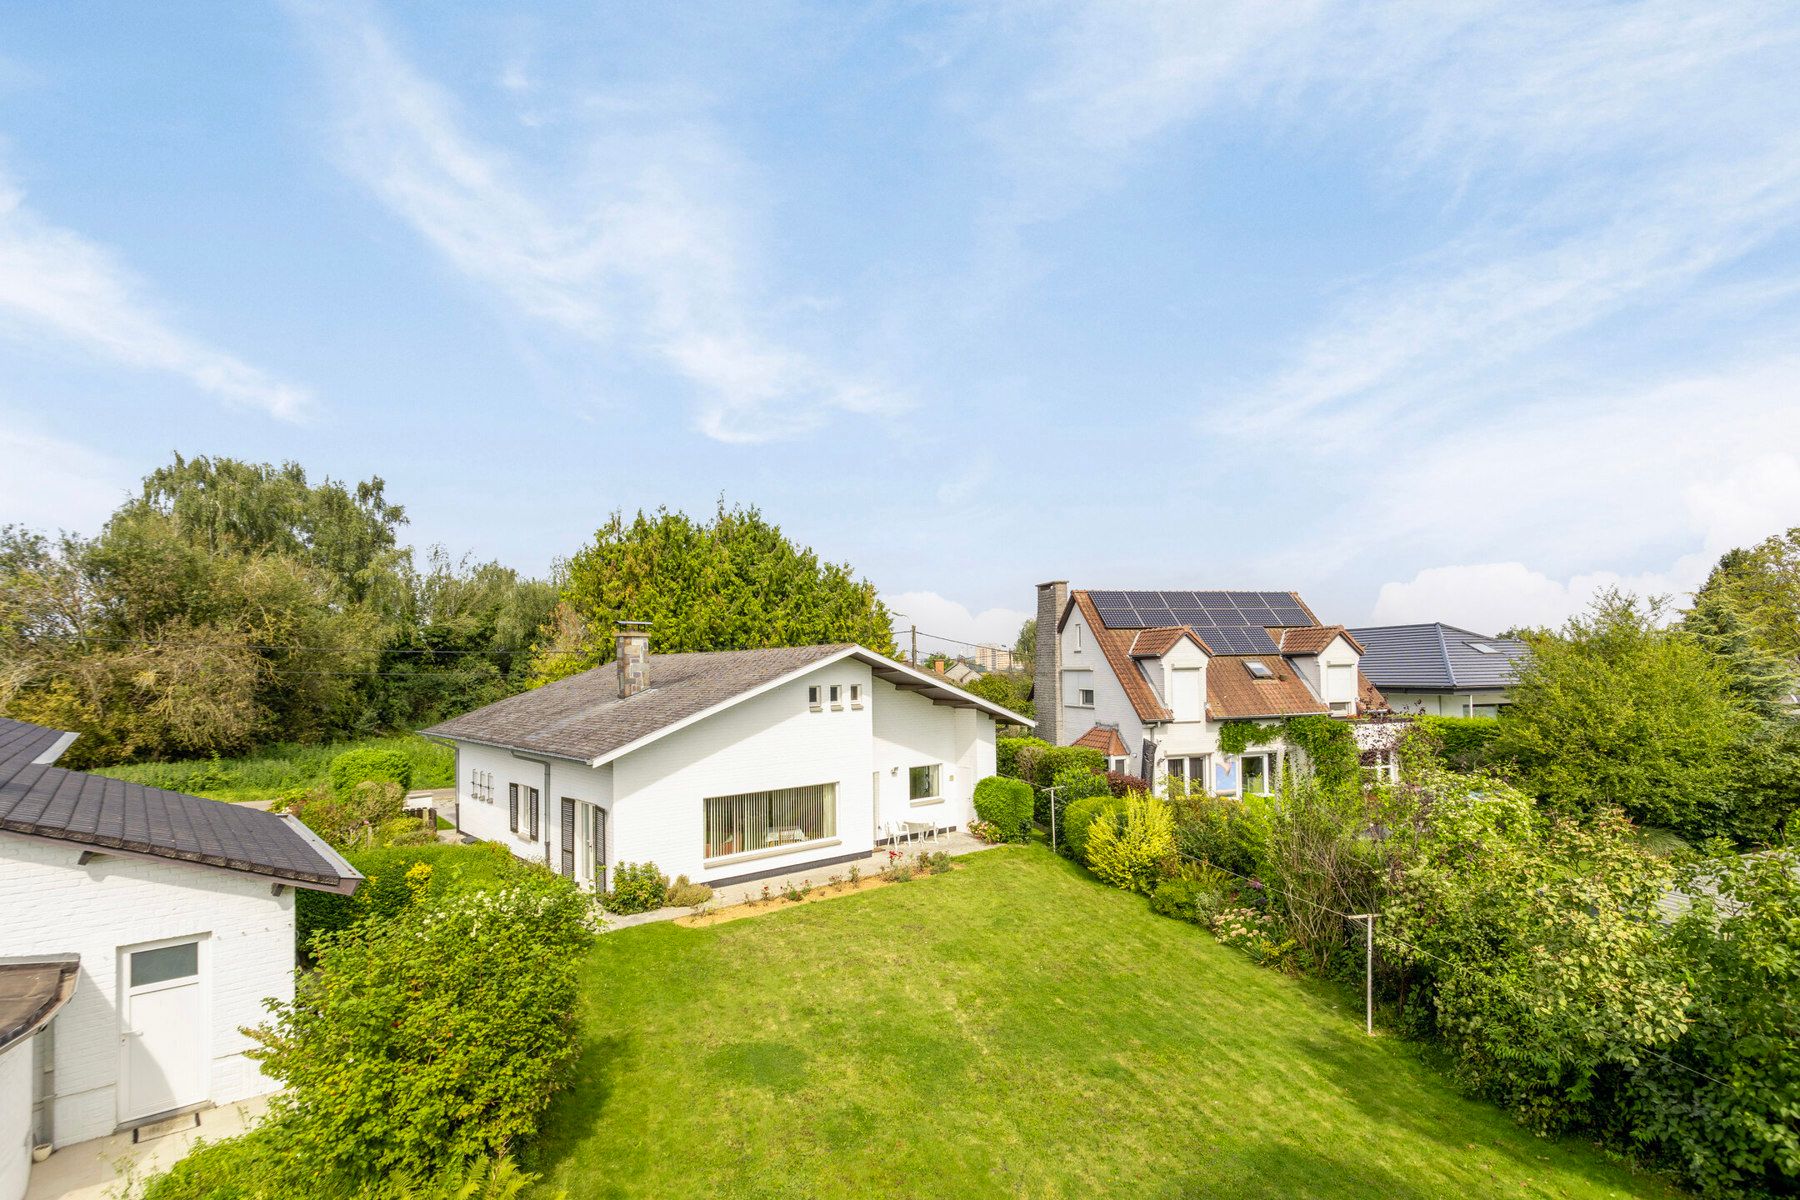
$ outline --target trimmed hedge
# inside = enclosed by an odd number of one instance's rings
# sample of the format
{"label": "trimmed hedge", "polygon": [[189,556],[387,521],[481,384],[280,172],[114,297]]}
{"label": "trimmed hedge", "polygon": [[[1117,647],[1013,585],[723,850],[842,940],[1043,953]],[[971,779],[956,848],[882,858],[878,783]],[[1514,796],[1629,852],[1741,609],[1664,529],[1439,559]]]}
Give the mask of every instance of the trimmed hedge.
{"label": "trimmed hedge", "polygon": [[[1059,832],[1068,806],[1085,798],[1112,794],[1106,777],[1088,772],[1079,766],[1064,769],[1051,779],[1050,786],[1054,788],[1055,814]],[[1047,826],[1049,819],[1049,791],[1045,788],[1041,819]]]}
{"label": "trimmed hedge", "polygon": [[973,801],[978,818],[996,826],[1008,840],[1024,840],[1029,831],[1033,812],[1033,793],[1031,787],[1022,780],[996,775],[980,780],[975,787]]}
{"label": "trimmed hedge", "polygon": [[371,781],[397,784],[403,792],[411,787],[413,776],[412,762],[403,752],[388,747],[372,746],[347,751],[336,756],[329,765],[327,775],[332,793],[340,799],[349,797],[360,784]]}
{"label": "trimmed hedge", "polygon": [[1022,773],[1019,761],[1022,752],[1026,753],[1028,770],[1031,755],[1037,751],[1051,748],[1049,743],[1034,737],[1006,738],[1002,737],[996,739],[996,774],[1017,779],[1022,778],[1029,782],[1028,776]]}
{"label": "trimmed hedge", "polygon": [[1099,820],[1118,821],[1126,806],[1126,798],[1111,796],[1110,791],[1103,795],[1091,796],[1071,804],[1063,816],[1066,826],[1061,832],[1064,847],[1069,855],[1079,861],[1085,863],[1089,835],[1095,822]]}

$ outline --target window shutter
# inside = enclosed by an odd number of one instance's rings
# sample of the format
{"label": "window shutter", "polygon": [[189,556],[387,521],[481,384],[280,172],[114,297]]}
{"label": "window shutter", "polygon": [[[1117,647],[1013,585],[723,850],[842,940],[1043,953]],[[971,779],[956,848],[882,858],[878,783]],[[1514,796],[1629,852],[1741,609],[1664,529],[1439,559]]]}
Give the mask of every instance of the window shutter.
{"label": "window shutter", "polygon": [[529,793],[529,836],[532,841],[538,841],[540,834],[540,796],[537,789],[527,789]]}
{"label": "window shutter", "polygon": [[515,783],[509,783],[508,787],[509,797],[509,826],[512,832],[519,833],[520,823],[519,800],[519,785]]}
{"label": "window shutter", "polygon": [[576,801],[564,796],[561,800],[560,820],[561,853],[560,855],[561,873],[564,877],[573,879],[575,875],[576,857]]}

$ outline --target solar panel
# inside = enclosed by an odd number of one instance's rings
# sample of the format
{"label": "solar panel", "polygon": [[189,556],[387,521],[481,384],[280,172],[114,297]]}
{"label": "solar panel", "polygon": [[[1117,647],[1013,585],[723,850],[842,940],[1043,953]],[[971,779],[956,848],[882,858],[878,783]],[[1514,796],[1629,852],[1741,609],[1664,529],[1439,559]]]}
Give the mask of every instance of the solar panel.
{"label": "solar panel", "polygon": [[1278,649],[1274,641],[1265,630],[1259,628],[1250,631],[1250,638],[1253,644],[1252,648],[1253,652],[1275,654]]}

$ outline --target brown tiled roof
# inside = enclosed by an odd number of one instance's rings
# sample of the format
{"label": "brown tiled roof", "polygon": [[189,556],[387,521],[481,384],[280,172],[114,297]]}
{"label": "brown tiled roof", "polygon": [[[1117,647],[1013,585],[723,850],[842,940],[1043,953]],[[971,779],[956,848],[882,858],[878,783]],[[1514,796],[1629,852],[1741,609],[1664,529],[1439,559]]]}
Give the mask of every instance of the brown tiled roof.
{"label": "brown tiled roof", "polygon": [[[1215,720],[1255,718],[1328,713],[1328,706],[1319,700],[1286,660],[1277,655],[1216,656],[1209,661],[1206,673],[1208,715]],[[1245,664],[1251,661],[1260,661],[1273,673],[1270,679],[1259,679],[1252,675]]]}
{"label": "brown tiled roof", "polygon": [[1361,655],[1364,647],[1341,625],[1296,628],[1292,627],[1269,631],[1284,654],[1318,654],[1330,645],[1332,641],[1341,636]]}
{"label": "brown tiled roof", "polygon": [[1209,654],[1212,650],[1195,631],[1185,626],[1151,628],[1134,631],[1120,631],[1135,634],[1128,654],[1134,658],[1159,657],[1166,653],[1177,643],[1185,637],[1193,641]]}
{"label": "brown tiled roof", "polygon": [[1076,591],[1071,594],[1071,602],[1078,607],[1140,720],[1145,721],[1166,721],[1172,719],[1170,711],[1161,704],[1149,683],[1130,658],[1131,645],[1139,630],[1109,630],[1100,620],[1088,592]]}
{"label": "brown tiled roof", "polygon": [[1358,707],[1360,712],[1370,712],[1385,711],[1391,708],[1385,697],[1371,680],[1359,670],[1358,675],[1359,690]]}
{"label": "brown tiled roof", "polygon": [[1128,751],[1115,725],[1095,725],[1080,737],[1075,740],[1074,745],[1093,748],[1110,758],[1127,756]]}

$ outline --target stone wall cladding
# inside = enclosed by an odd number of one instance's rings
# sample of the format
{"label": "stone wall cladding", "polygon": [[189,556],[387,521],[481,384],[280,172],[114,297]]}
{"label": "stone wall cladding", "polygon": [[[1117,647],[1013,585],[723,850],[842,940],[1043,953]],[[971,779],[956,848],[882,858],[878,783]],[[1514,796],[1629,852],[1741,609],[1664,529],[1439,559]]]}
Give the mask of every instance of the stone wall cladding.
{"label": "stone wall cladding", "polygon": [[1067,603],[1069,591],[1067,581],[1051,581],[1039,585],[1036,621],[1036,657],[1034,675],[1034,691],[1037,725],[1033,735],[1058,746],[1067,741],[1061,713],[1060,640],[1057,624]]}

